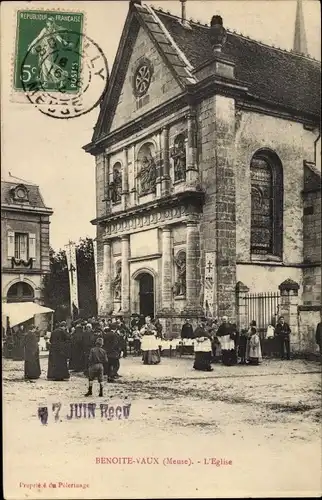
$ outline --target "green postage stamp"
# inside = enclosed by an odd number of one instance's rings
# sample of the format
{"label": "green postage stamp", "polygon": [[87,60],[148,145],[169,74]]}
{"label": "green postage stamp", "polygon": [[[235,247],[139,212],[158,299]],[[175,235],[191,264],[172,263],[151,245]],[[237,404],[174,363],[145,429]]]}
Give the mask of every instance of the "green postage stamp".
{"label": "green postage stamp", "polygon": [[97,43],[90,37],[84,33],[84,14],[80,12],[74,12],[35,10],[26,10],[17,12],[17,24],[13,86],[13,93],[25,102],[29,101],[41,112],[51,117],[59,119],[66,119],[75,118],[89,112],[100,104],[107,87],[109,76],[108,64],[104,53]]}
{"label": "green postage stamp", "polygon": [[[81,49],[84,18],[84,13],[65,12],[38,10],[26,10],[17,12],[17,25],[14,70],[14,91],[24,91],[40,85],[42,89],[52,92],[64,92],[69,94],[77,92],[81,73]],[[75,50],[75,40],[78,36],[78,50]]]}

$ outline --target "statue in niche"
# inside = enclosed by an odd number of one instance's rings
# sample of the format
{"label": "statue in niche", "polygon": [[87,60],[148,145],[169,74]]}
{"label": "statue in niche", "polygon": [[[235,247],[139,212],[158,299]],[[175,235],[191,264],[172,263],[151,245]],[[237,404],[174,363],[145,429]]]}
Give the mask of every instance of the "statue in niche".
{"label": "statue in niche", "polygon": [[121,262],[118,262],[116,268],[116,274],[112,282],[112,286],[114,291],[114,296],[115,300],[121,300]]}
{"label": "statue in niche", "polygon": [[117,203],[117,202],[121,201],[122,183],[122,176],[119,168],[114,168],[113,173],[113,180],[110,184],[110,198],[113,203]]}
{"label": "statue in niche", "polygon": [[156,164],[154,159],[151,154],[148,156],[144,155],[141,161],[141,165],[139,174],[140,184],[140,194],[146,194],[155,191],[156,185]]}
{"label": "statue in niche", "polygon": [[171,154],[171,156],[174,162],[174,181],[180,181],[185,180],[186,176],[186,154],[185,139],[184,135],[179,135],[176,139]]}
{"label": "statue in niche", "polygon": [[176,257],[174,255],[174,260],[176,265],[177,273],[177,281],[175,282],[173,291],[175,296],[185,296],[186,294],[186,253],[184,252],[179,252]]}

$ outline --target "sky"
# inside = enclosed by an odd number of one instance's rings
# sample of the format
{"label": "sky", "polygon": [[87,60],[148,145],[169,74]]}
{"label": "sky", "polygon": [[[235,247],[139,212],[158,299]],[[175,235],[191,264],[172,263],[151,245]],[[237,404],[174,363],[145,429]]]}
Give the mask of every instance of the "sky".
{"label": "sky", "polygon": [[[55,211],[51,219],[50,238],[52,247],[57,250],[67,244],[69,240],[77,241],[82,237],[95,237],[95,228],[89,221],[95,217],[95,159],[83,151],[82,146],[90,142],[98,114],[98,108],[83,116],[70,120],[57,120],[41,113],[30,103],[16,99],[12,92],[12,78],[14,55],[16,24],[16,11],[23,9],[60,9],[73,11],[78,10],[85,12],[86,33],[103,49],[111,70],[128,10],[128,1],[77,2],[63,1],[47,2],[1,2],[1,69],[2,97],[1,101],[2,123],[2,136],[1,149],[2,171],[27,180],[39,185],[46,204]],[[296,4],[296,0],[206,0],[200,1],[188,0],[186,5],[187,17],[208,24],[213,14],[221,14],[225,27],[266,43],[290,50],[293,44]],[[311,56],[320,59],[320,5],[318,0],[303,0],[304,19],[308,44],[308,50]],[[147,3],[180,16],[181,6],[179,1],[151,1]]]}

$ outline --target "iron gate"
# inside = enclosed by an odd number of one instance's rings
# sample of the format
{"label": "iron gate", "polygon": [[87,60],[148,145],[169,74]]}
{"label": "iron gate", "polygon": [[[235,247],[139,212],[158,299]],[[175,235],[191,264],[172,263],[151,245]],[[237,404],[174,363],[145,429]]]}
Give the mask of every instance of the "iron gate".
{"label": "iron gate", "polygon": [[250,293],[246,293],[243,298],[245,306],[245,313],[247,324],[248,326],[252,320],[256,320],[257,330],[261,338],[264,338],[268,325],[272,325],[275,326],[278,318],[280,306],[280,296],[279,292],[267,292],[265,293],[258,293],[254,294]]}

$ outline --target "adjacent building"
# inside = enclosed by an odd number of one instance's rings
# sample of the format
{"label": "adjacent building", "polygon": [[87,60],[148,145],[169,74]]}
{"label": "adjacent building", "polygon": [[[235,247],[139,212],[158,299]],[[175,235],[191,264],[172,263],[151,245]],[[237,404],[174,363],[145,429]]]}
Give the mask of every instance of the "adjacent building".
{"label": "adjacent building", "polygon": [[1,250],[2,268],[2,302],[14,303],[27,302],[33,302],[42,303],[42,277],[49,272],[49,231],[50,217],[53,213],[52,209],[46,206],[43,199],[38,186],[10,175],[1,180],[1,220],[2,246]]}
{"label": "adjacent building", "polygon": [[273,47],[225,29],[221,16],[209,16],[210,26],[186,20],[184,1],[181,18],[135,1],[131,2],[113,68],[108,89],[104,97],[92,140],[84,149],[96,158],[96,215],[99,285],[99,314],[120,313],[127,317],[134,313],[159,316],[168,335],[177,335],[185,316],[196,320],[203,315],[226,315],[242,327],[255,318],[262,332],[283,312],[291,326],[293,350],[303,350],[314,346],[314,330],[321,312],[321,189],[320,142],[320,63],[306,54],[303,20],[299,1],[296,22],[295,51],[288,51]]}

